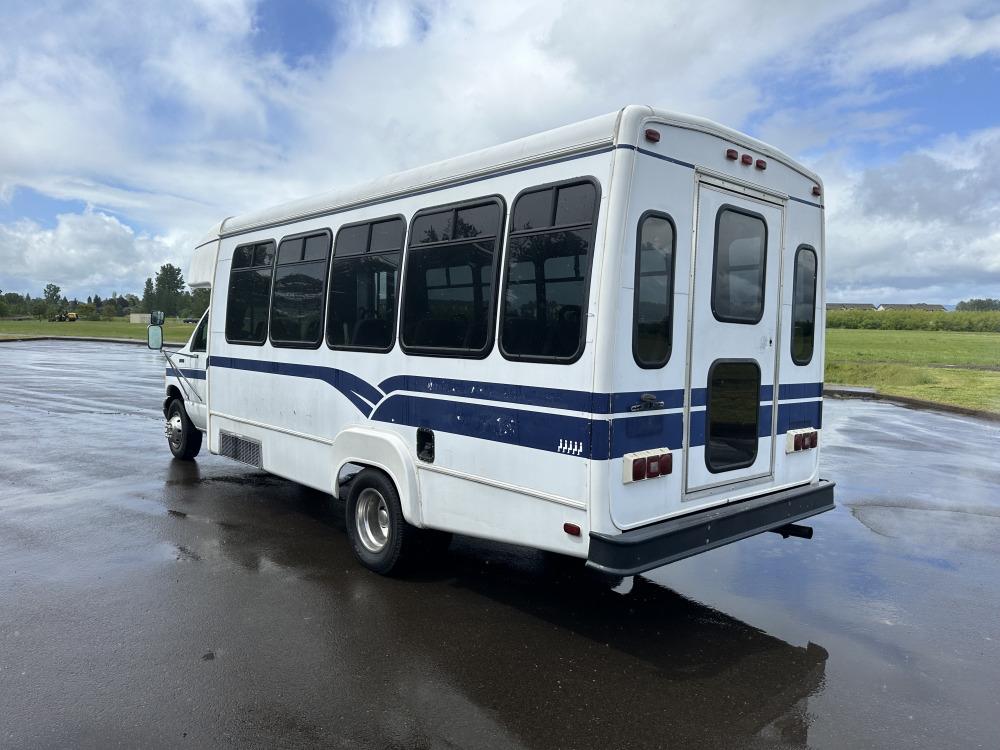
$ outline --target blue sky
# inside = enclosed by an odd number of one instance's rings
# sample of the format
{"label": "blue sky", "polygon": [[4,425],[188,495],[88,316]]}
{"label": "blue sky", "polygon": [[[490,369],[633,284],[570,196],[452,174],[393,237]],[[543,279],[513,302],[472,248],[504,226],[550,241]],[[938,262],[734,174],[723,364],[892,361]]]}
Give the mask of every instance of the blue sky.
{"label": "blue sky", "polygon": [[167,260],[186,268],[191,247],[208,228],[225,216],[339,187],[641,102],[706,116],[764,139],[804,161],[826,180],[829,295],[830,300],[954,302],[972,296],[1000,296],[1000,2],[843,0],[837,2],[676,3],[512,0],[502,3],[441,0],[357,2],[210,0],[148,2],[38,0],[3,4],[0,20],[0,290],[38,293],[50,280],[75,296],[141,290],[143,279]]}

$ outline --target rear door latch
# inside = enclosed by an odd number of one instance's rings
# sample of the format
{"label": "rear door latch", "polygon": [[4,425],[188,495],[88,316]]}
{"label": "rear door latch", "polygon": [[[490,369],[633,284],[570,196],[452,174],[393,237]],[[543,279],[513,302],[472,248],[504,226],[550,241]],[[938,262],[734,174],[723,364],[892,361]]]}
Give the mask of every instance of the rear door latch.
{"label": "rear door latch", "polygon": [[662,400],[658,400],[654,393],[644,393],[640,398],[640,403],[631,406],[629,411],[634,412],[646,410],[660,409],[664,408],[664,403]]}

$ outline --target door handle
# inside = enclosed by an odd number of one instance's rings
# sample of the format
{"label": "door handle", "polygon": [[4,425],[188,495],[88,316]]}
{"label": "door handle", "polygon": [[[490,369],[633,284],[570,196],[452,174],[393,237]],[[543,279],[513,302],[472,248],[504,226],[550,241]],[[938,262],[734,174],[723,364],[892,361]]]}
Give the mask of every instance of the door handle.
{"label": "door handle", "polygon": [[654,394],[648,393],[643,393],[640,399],[640,403],[635,404],[630,407],[631,412],[664,408],[664,403],[662,400],[658,400]]}

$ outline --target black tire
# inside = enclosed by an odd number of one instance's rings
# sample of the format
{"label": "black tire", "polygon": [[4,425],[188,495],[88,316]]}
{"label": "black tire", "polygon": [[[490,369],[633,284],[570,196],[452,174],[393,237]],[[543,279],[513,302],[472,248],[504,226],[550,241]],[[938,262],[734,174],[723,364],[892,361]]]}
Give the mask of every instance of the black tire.
{"label": "black tire", "polygon": [[170,402],[166,416],[167,424],[166,429],[168,445],[174,457],[183,460],[191,460],[197,456],[200,451],[202,443],[202,434],[189,418],[180,399],[175,399]]}
{"label": "black tire", "polygon": [[353,553],[360,563],[370,570],[383,575],[397,574],[404,571],[415,552],[418,542],[418,530],[407,523],[403,516],[398,494],[393,482],[382,472],[372,469],[364,469],[352,481],[346,507],[346,527]]}

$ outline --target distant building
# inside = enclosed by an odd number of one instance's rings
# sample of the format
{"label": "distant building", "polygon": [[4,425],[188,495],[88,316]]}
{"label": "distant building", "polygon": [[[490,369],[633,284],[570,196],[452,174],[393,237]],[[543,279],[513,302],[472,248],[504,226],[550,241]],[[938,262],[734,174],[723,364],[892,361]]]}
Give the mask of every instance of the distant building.
{"label": "distant building", "polygon": [[146,313],[145,314],[137,313],[131,313],[129,317],[130,317],[130,323],[135,324],[139,324],[150,325],[150,314]]}
{"label": "distant building", "polygon": [[875,304],[865,303],[826,303],[826,310],[872,310],[876,309]]}
{"label": "distant building", "polygon": [[903,310],[940,311],[946,311],[945,307],[939,304],[917,303],[909,303],[905,304],[881,304],[876,309],[880,311]]}

